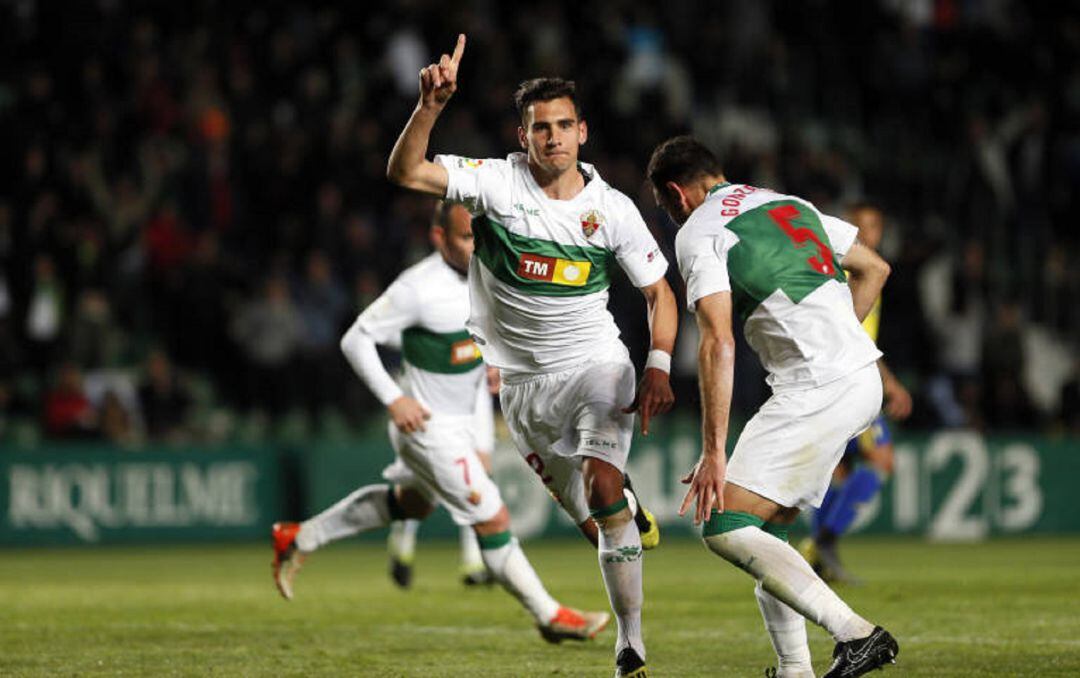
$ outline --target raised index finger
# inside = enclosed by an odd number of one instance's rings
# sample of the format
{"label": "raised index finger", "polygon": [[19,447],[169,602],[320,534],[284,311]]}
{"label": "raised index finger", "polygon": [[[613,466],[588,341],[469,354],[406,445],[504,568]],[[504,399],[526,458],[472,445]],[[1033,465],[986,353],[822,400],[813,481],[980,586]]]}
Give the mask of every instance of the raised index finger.
{"label": "raised index finger", "polygon": [[459,64],[465,48],[466,40],[465,34],[459,34],[455,48],[451,57],[451,64],[455,67]]}

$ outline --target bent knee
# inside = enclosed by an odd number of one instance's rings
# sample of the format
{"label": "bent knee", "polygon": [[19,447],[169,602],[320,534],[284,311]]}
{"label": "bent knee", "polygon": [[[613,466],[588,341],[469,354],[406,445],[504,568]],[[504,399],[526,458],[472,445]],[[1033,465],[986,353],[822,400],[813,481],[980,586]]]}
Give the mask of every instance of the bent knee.
{"label": "bent knee", "polygon": [[601,509],[609,506],[624,499],[623,491],[625,483],[623,473],[609,463],[590,458],[586,460],[583,469],[585,493],[588,506],[592,509]]}
{"label": "bent knee", "polygon": [[474,524],[473,528],[477,534],[482,536],[496,534],[508,531],[511,523],[509,511],[504,504],[499,510],[491,519],[478,523]]}
{"label": "bent knee", "polygon": [[400,487],[395,488],[395,497],[398,508],[399,507],[403,517],[410,519],[423,519],[430,515],[434,509],[434,505],[420,492],[412,488]]}

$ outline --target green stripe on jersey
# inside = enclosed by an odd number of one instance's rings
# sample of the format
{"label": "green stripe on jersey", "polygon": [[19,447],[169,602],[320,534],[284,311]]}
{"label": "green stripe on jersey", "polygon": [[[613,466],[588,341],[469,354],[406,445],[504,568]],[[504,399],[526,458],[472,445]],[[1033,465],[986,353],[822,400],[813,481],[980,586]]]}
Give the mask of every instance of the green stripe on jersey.
{"label": "green stripe on jersey", "polygon": [[483,216],[475,219],[473,225],[475,253],[492,274],[501,281],[532,295],[543,296],[581,296],[602,291],[609,286],[613,253],[601,247],[568,245],[514,234],[497,222]]}
{"label": "green stripe on jersey", "polygon": [[425,371],[447,374],[458,374],[470,371],[483,362],[474,341],[466,330],[448,333],[436,333],[421,327],[411,327],[402,332],[402,352],[404,360],[410,364]]}
{"label": "green stripe on jersey", "polygon": [[825,231],[816,213],[803,203],[790,200],[778,200],[756,207],[731,220],[726,227],[739,236],[739,241],[728,253],[728,270],[732,288],[734,309],[744,323],[761,302],[780,289],[796,304],[831,279],[845,284],[846,278]]}

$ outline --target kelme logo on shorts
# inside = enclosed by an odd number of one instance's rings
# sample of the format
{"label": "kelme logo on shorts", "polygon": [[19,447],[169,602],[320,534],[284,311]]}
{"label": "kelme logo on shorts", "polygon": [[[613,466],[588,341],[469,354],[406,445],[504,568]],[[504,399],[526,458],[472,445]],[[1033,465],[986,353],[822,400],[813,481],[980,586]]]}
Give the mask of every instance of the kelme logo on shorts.
{"label": "kelme logo on shorts", "polygon": [[547,257],[526,253],[521,253],[517,269],[517,275],[528,279],[575,287],[585,285],[588,280],[592,264],[588,261],[573,261],[557,258]]}

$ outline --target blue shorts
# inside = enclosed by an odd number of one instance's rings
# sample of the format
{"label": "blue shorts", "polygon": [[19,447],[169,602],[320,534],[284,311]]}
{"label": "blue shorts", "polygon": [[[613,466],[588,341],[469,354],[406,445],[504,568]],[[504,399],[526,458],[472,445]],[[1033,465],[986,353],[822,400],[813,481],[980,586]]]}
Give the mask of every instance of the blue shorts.
{"label": "blue shorts", "polygon": [[892,442],[891,434],[886,418],[882,413],[878,416],[867,430],[849,441],[845,453],[845,458],[851,461],[863,451],[875,449]]}

